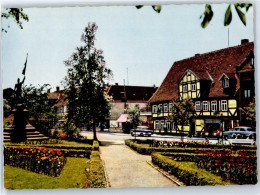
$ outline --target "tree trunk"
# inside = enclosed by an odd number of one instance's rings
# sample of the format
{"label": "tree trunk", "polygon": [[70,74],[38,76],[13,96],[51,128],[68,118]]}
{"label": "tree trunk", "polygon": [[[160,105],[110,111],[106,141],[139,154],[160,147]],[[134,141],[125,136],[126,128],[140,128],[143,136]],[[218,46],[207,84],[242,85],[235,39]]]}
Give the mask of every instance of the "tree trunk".
{"label": "tree trunk", "polygon": [[93,139],[96,140],[97,140],[96,129],[95,122],[93,122]]}
{"label": "tree trunk", "polygon": [[184,142],[183,134],[184,130],[184,125],[182,125],[181,130],[181,142]]}

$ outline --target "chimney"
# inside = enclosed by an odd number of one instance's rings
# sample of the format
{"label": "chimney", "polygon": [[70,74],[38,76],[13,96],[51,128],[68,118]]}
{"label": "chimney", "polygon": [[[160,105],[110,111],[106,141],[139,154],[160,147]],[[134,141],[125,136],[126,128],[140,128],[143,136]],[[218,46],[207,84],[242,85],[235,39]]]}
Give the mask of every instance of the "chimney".
{"label": "chimney", "polygon": [[201,54],[198,53],[196,54],[195,55],[195,56],[199,56]]}
{"label": "chimney", "polygon": [[118,83],[115,83],[116,86],[118,86]]}
{"label": "chimney", "polygon": [[56,91],[58,92],[60,90],[59,86],[56,86]]}
{"label": "chimney", "polygon": [[153,88],[156,88],[156,85],[154,83]]}
{"label": "chimney", "polygon": [[50,87],[48,90],[47,88],[47,93],[50,93],[51,91]]}
{"label": "chimney", "polygon": [[249,39],[242,39],[241,41],[241,45],[249,42]]}

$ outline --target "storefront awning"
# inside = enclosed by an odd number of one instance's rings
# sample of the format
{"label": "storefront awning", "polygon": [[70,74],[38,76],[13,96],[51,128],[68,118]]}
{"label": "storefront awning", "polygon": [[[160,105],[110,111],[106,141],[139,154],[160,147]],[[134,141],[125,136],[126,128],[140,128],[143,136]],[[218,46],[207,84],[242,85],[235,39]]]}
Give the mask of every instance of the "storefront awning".
{"label": "storefront awning", "polygon": [[121,123],[127,122],[128,116],[128,114],[121,114],[119,118],[118,118],[116,122]]}

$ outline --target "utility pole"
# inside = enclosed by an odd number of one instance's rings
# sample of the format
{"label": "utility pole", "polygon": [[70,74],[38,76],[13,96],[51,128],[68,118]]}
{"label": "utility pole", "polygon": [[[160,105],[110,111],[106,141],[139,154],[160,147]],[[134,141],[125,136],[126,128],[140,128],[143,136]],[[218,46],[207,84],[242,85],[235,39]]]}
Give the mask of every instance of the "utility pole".
{"label": "utility pole", "polygon": [[129,85],[129,84],[128,71],[128,66],[127,69],[127,85]]}

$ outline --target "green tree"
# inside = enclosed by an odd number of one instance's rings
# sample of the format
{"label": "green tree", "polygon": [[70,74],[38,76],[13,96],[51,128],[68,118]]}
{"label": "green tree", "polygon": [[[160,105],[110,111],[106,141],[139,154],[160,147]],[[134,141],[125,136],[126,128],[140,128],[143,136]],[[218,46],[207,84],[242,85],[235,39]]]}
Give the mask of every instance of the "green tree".
{"label": "green tree", "polygon": [[[246,17],[245,12],[248,12],[249,8],[253,5],[252,4],[240,3],[237,3],[233,4],[229,4],[226,10],[224,20],[224,26],[228,26],[231,23],[232,19],[232,8],[231,10],[232,5],[233,5],[241,21],[245,26],[246,24]],[[204,13],[199,17],[204,19],[202,20],[201,25],[202,28],[206,28],[208,24],[209,24],[213,17],[214,13],[210,4],[206,4]],[[245,10],[243,13],[242,9],[246,9]]]}
{"label": "green tree", "polygon": [[[241,21],[245,26],[246,24],[246,17],[245,12],[248,12],[249,8],[253,5],[252,4],[244,3],[237,3],[233,4],[229,4],[225,13],[224,24],[224,26],[228,26],[231,23],[232,19],[232,11],[231,9],[232,5],[233,5]],[[201,27],[205,29],[212,19],[214,15],[211,4],[206,4],[204,13],[200,16],[200,20],[202,17]],[[162,6],[160,5],[152,5],[152,8],[158,13],[160,13],[162,8]],[[143,5],[137,5],[136,8],[139,9],[143,7]],[[245,9],[245,11],[242,11],[242,9]]]}
{"label": "green tree", "polygon": [[181,101],[172,101],[172,111],[168,118],[169,121],[177,123],[179,125],[181,125],[181,141],[183,141],[183,134],[184,126],[190,124],[192,117],[196,113],[194,108],[194,104],[192,100],[187,98]]}
{"label": "green tree", "polygon": [[[22,20],[27,21],[28,23],[29,19],[28,15],[24,13],[22,8],[6,8],[2,13],[2,15],[1,13],[2,18],[8,19],[9,18],[13,18],[18,26],[22,29],[23,29],[22,22]],[[7,30],[3,28],[2,27],[2,31],[7,32]],[[9,29],[9,26],[8,27]]]}
{"label": "green tree", "polygon": [[9,104],[8,100],[4,99],[3,100],[3,107],[4,117],[6,117],[10,115],[11,111],[11,106]]}
{"label": "green tree", "polygon": [[248,106],[243,108],[243,113],[246,120],[247,120],[251,127],[256,127],[256,109],[255,109],[256,107],[255,100],[251,101],[253,102],[250,102]]}
{"label": "green tree", "polygon": [[65,65],[68,66],[67,75],[64,82],[67,89],[68,109],[68,117],[67,124],[73,123],[77,129],[86,125],[91,125],[93,130],[93,137],[96,141],[97,138],[96,133],[96,126],[101,123],[102,123],[108,118],[109,114],[109,103],[104,93],[106,85],[105,84],[106,79],[109,79],[112,74],[111,70],[107,68],[105,62],[102,50],[99,50],[94,47],[95,43],[95,38],[98,27],[95,23],[89,23],[82,34],[81,39],[83,46],[77,47],[76,50],[66,62],[65,60]]}
{"label": "green tree", "polygon": [[140,123],[141,122],[140,117],[140,109],[138,108],[130,108],[132,109],[127,109],[126,112],[129,116],[130,118],[130,124],[131,128],[136,128]]}
{"label": "green tree", "polygon": [[29,117],[30,121],[36,128],[38,130],[42,133],[46,135],[50,135],[50,129],[56,124],[57,120],[57,116],[55,111],[52,106],[53,106],[53,103],[52,103],[48,100],[47,93],[46,94],[48,85],[46,84],[42,86],[41,86],[37,88],[37,87],[31,85],[29,86],[25,86],[23,89],[23,101],[26,109],[28,109],[29,113]]}

